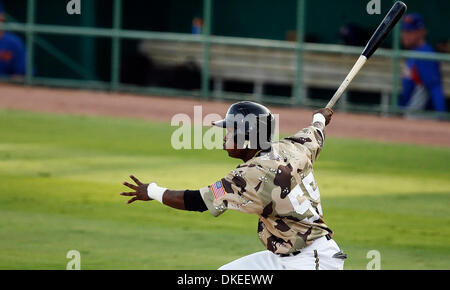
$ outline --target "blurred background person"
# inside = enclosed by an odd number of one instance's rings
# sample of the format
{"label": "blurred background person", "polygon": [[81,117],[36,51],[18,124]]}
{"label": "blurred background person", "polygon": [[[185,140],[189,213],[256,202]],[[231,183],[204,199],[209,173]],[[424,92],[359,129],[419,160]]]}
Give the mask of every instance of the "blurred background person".
{"label": "blurred background person", "polygon": [[437,51],[441,53],[450,53],[450,39],[445,39],[438,43],[437,47]]}
{"label": "blurred background person", "polygon": [[340,29],[339,33],[341,42],[346,45],[355,46],[365,46],[370,38],[372,33],[363,28],[359,25],[353,23],[349,23],[344,25],[340,28]]}
{"label": "blurred background person", "polygon": [[[439,64],[439,62],[426,60],[410,58],[406,60],[406,67],[403,78],[403,89],[400,100],[400,106],[406,109],[406,116],[412,116],[416,113],[426,110],[434,110],[440,112],[446,112],[446,107]],[[434,51],[432,47],[426,43],[426,31],[424,21],[421,15],[417,13],[413,13],[405,16],[402,25],[402,43],[405,48],[413,51],[430,53]]]}
{"label": "blurred background person", "polygon": [[[25,75],[26,69],[26,53],[24,44],[20,38],[16,35],[12,33],[0,30],[0,78],[9,77],[20,77]],[[4,11],[4,6],[0,0],[0,23],[4,23],[6,18]]]}

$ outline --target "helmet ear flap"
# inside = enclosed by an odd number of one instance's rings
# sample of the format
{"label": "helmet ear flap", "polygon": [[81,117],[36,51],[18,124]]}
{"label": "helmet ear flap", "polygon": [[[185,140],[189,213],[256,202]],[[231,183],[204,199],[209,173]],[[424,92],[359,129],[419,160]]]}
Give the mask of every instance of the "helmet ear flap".
{"label": "helmet ear flap", "polygon": [[244,121],[241,125],[245,128],[240,130],[238,124],[234,123],[234,132],[233,134],[234,142],[237,146],[238,149],[256,149],[265,150],[270,149],[274,131],[274,122],[275,120],[273,115],[270,113],[268,114],[260,115],[253,119]]}
{"label": "helmet ear flap", "polygon": [[213,125],[224,128],[234,128],[233,139],[238,149],[258,149],[265,150],[270,149],[275,127],[275,118],[268,108],[256,103],[247,101],[243,101],[231,105],[227,112],[224,120],[214,122]]}
{"label": "helmet ear flap", "polygon": [[260,117],[262,118],[258,120],[258,149],[265,150],[270,149],[275,127],[274,124],[274,116],[270,113],[266,115]]}

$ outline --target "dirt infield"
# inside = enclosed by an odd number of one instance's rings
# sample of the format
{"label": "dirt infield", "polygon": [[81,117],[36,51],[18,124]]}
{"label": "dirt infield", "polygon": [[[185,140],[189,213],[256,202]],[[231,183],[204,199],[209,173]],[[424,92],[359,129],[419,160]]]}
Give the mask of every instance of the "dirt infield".
{"label": "dirt infield", "polygon": [[[126,94],[112,94],[104,92],[96,92],[76,90],[43,88],[39,87],[28,87],[0,84],[0,109],[13,109],[64,114],[115,116],[169,122],[176,113],[185,113],[193,117],[193,106],[202,105],[203,116],[210,113],[217,113],[223,116],[230,103],[226,102],[207,101],[164,97],[156,97],[138,96]],[[450,147],[450,123],[425,120],[406,120],[399,118],[370,116],[337,112],[334,117],[327,131],[328,136],[365,139],[385,142],[404,143]],[[303,109],[272,107],[273,112],[280,115],[280,132],[291,133],[302,128],[311,121],[311,111]]]}

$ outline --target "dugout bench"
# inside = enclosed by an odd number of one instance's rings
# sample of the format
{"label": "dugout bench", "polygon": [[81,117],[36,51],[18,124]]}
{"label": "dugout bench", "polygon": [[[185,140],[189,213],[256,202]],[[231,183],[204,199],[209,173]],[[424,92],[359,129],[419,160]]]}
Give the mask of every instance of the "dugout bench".
{"label": "dugout bench", "polygon": [[[292,50],[272,48],[250,47],[220,44],[211,44],[210,53],[210,74],[214,84],[213,96],[221,98],[225,81],[241,81],[253,83],[253,93],[257,98],[264,94],[264,84],[294,85],[296,76],[296,52]],[[337,89],[357,59],[357,55],[330,53],[318,53],[304,52],[303,57],[303,73],[304,95],[307,102],[307,88]],[[349,87],[350,92],[381,93],[381,112],[388,112],[393,86],[393,59],[374,55],[363,69],[356,77]],[[203,48],[201,43],[147,40],[141,42],[139,46],[139,52],[150,58],[157,64],[171,66],[179,65],[191,60],[201,66],[203,60],[202,55]],[[450,97],[450,63],[442,62],[441,68],[445,96]],[[348,101],[345,93],[338,104],[344,111]],[[404,70],[404,61],[399,69]]]}

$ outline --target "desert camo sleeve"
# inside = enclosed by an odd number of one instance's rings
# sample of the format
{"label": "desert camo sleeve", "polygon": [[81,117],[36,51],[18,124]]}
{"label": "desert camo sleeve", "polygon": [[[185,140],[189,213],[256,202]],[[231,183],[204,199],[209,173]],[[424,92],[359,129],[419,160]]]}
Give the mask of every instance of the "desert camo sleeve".
{"label": "desert camo sleeve", "polygon": [[232,209],[247,213],[252,213],[259,214],[263,211],[262,200],[258,188],[259,181],[256,177],[261,175],[262,168],[251,164],[244,164],[233,170],[222,179],[200,190],[201,195],[208,209],[213,216],[218,216],[228,209]]}
{"label": "desert camo sleeve", "polygon": [[317,122],[312,125],[308,127],[301,130],[294,135],[285,139],[296,142],[306,147],[310,153],[312,162],[316,161],[323,146],[325,139],[324,128],[325,126],[321,123]]}

